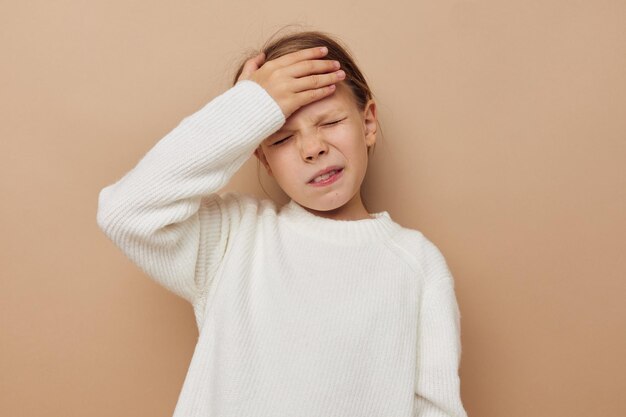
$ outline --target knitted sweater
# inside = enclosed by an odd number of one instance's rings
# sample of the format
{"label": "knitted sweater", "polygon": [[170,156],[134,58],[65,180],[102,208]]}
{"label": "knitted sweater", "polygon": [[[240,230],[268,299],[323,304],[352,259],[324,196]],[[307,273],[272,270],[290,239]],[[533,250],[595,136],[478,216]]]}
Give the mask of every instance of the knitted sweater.
{"label": "knitted sweater", "polygon": [[453,278],[439,249],[420,232],[399,226],[386,211],[373,214],[373,218],[352,221],[327,219],[313,215],[292,200],[283,207],[239,193],[218,193],[263,139],[279,129],[286,120],[279,106],[259,84],[244,79],[186,118],[149,150],[137,165],[116,182],[100,190],[97,221],[104,233],[151,278],[191,303],[200,332],[173,417],[467,417],[460,396],[460,319]]}

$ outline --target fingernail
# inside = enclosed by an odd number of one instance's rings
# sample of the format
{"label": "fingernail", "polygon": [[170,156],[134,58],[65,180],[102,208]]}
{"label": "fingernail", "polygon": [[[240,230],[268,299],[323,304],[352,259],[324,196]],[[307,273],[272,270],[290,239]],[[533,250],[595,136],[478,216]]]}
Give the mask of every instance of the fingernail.
{"label": "fingernail", "polygon": [[320,50],[322,53],[326,53],[327,51],[327,47],[321,47]]}

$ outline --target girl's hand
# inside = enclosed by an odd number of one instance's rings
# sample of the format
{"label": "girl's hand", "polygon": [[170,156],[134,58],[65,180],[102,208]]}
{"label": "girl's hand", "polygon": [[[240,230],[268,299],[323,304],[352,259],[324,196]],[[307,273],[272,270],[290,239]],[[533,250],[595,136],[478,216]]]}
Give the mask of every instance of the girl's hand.
{"label": "girl's hand", "polygon": [[339,62],[321,58],[327,54],[327,50],[322,51],[318,46],[293,52],[264,63],[266,56],[262,53],[246,61],[241,74],[237,81],[244,79],[252,80],[263,87],[278,104],[286,118],[303,106],[332,94],[336,87],[334,83],[342,81],[345,77],[345,73],[339,69]]}

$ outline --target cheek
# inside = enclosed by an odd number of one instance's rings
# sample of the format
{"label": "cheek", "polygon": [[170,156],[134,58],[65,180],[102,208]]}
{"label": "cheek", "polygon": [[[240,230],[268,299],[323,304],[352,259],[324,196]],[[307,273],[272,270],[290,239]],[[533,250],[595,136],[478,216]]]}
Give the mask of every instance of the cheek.
{"label": "cheek", "polygon": [[345,153],[348,153],[353,156],[359,156],[362,152],[366,151],[366,147],[364,131],[357,126],[350,125],[352,126],[345,126],[342,128],[338,128],[333,132],[328,134],[329,140]]}
{"label": "cheek", "polygon": [[295,157],[286,146],[269,153],[266,156],[267,160],[274,175],[279,180],[284,178],[289,179],[289,177],[293,177],[293,172],[295,168],[294,159]]}

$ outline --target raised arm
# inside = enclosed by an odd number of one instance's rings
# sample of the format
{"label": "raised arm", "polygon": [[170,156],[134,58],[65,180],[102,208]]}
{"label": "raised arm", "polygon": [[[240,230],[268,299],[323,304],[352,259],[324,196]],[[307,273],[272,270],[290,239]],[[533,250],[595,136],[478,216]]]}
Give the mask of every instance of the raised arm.
{"label": "raised arm", "polygon": [[98,202],[97,223],[107,236],[135,263],[160,284],[194,304],[203,299],[227,242],[232,224],[236,224],[238,202],[234,198],[224,199],[216,194],[252,154],[261,141],[280,128],[288,116],[302,106],[332,94],[334,83],[340,80],[331,61],[318,59],[327,53],[316,47],[290,53],[265,63],[263,54],[247,60],[237,84],[188,117],[150,149],[134,168],[113,184],[101,189]]}
{"label": "raised arm", "polygon": [[185,119],[154,146],[133,169],[116,182],[101,190],[98,202],[97,223],[104,232],[128,257],[154,279],[170,290],[193,303],[203,294],[208,278],[208,268],[197,261],[201,247],[206,257],[215,259],[228,228],[228,215],[219,208],[224,205],[217,193],[252,154],[258,143],[280,127],[285,120],[280,108],[262,87],[246,79],[215,98],[198,111]]}

